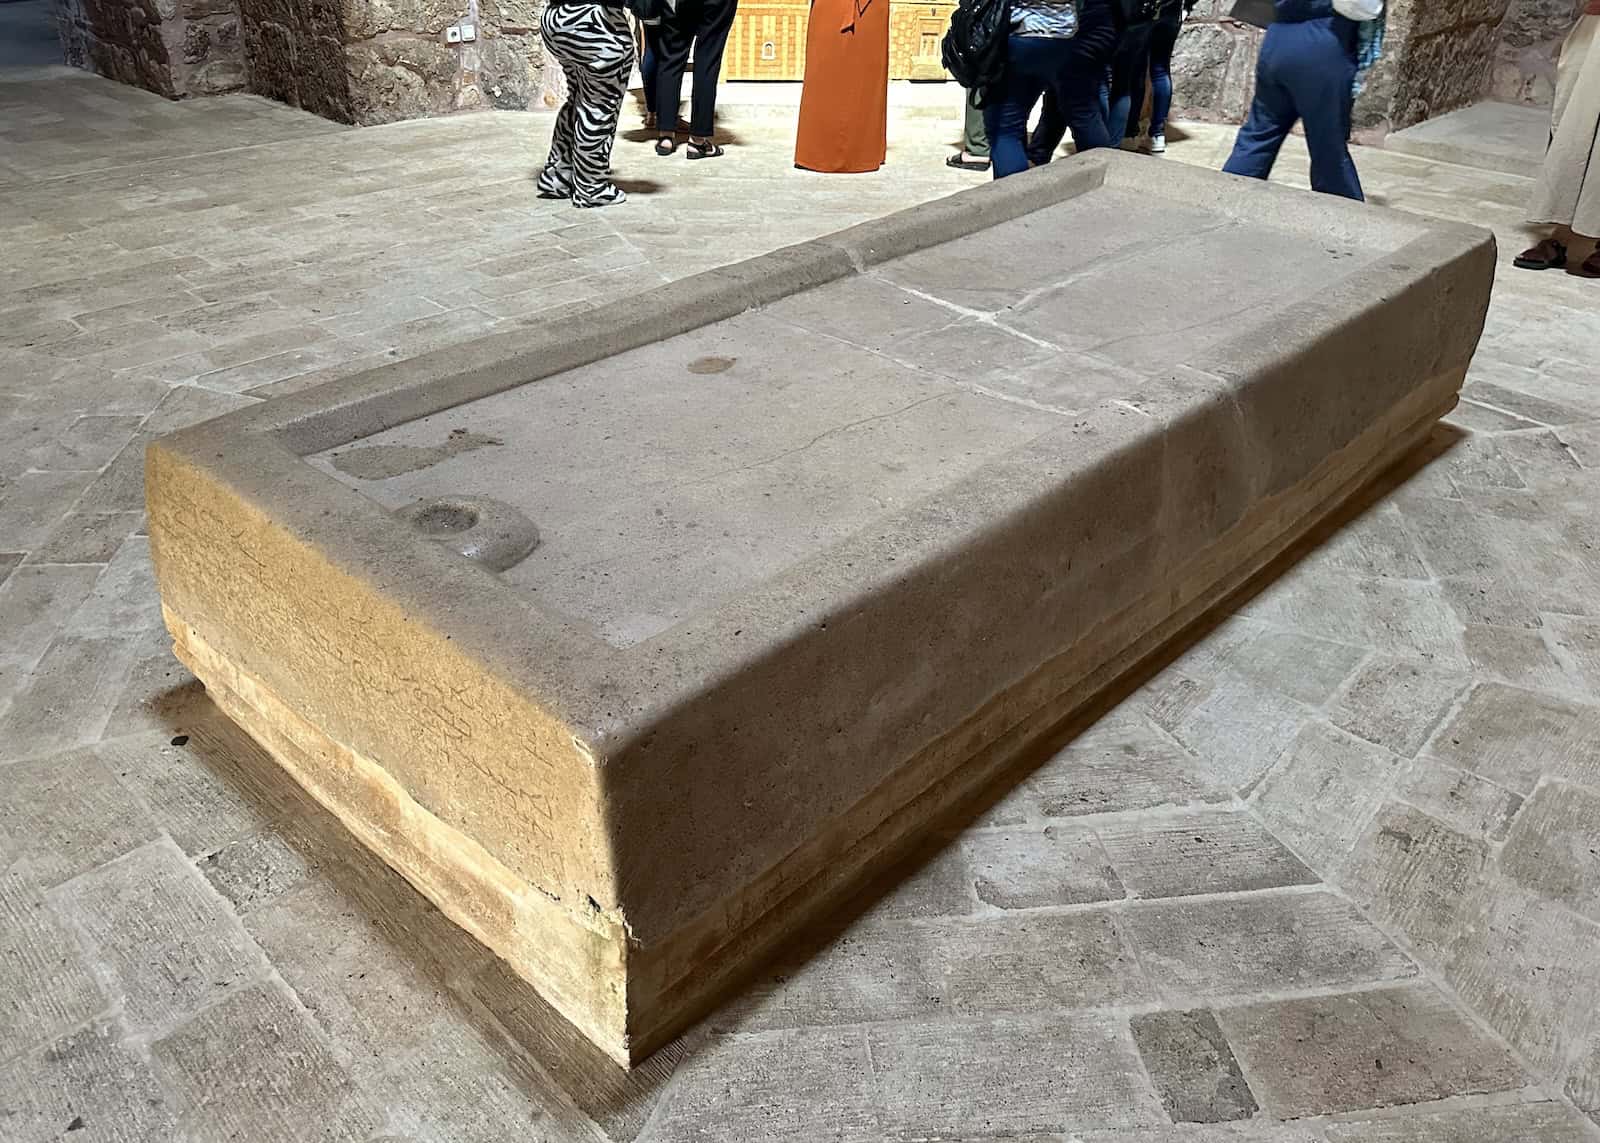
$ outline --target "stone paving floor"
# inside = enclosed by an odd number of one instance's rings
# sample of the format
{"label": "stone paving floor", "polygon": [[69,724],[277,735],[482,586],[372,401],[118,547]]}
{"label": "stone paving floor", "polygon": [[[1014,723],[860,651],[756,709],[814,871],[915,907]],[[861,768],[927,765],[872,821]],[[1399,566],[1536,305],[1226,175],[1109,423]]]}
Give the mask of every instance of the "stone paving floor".
{"label": "stone paving floor", "polygon": [[[1051,745],[1026,781],[950,833],[904,881],[862,904],[709,1020],[629,1076],[599,1059],[491,958],[355,845],[216,712],[165,649],[142,529],[140,453],[148,437],[245,403],[659,283],[940,195],[967,183],[941,166],[957,120],[902,115],[884,173],[838,180],[789,167],[790,120],[763,100],[725,116],[731,155],[716,164],[659,161],[637,140],[618,145],[618,175],[637,194],[625,209],[583,213],[532,198],[531,178],[550,118],[492,113],[349,132],[249,96],[178,105],[75,73],[0,72],[0,1134],[0,1140],[839,1140],[1024,1138],[1089,1141],[1575,1141],[1600,1137],[1600,283],[1504,270],[1466,400],[1426,448],[1235,612],[1137,685],[1086,734]],[[1528,178],[1364,149],[1357,159],[1375,199],[1496,228],[1508,268]],[[1196,126],[1161,161],[1219,164],[1230,133]],[[1303,151],[1280,174],[1303,184]],[[1153,329],[1182,315],[1130,314]]]}

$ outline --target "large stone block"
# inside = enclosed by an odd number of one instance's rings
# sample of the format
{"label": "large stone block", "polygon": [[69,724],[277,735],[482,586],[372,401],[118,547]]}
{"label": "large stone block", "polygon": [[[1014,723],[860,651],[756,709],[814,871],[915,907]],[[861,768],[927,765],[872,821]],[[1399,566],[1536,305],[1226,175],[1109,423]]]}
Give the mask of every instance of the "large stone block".
{"label": "large stone block", "polygon": [[[1071,161],[573,317],[463,345],[240,412],[157,443],[147,465],[151,547],[176,648],[217,700],[357,835],[501,956],[619,1062],[646,1055],[812,916],[916,841],[933,819],[992,784],[1038,737],[1168,641],[1417,440],[1454,401],[1484,317],[1494,257],[1487,233],[1113,154]],[[1004,342],[1044,350],[1055,374],[977,384],[905,362],[901,347],[978,309]],[[1182,303],[1190,326],[1161,344],[1125,335],[1129,306]],[[467,452],[440,447],[454,432],[500,441]]]}
{"label": "large stone block", "polygon": [[1529,1080],[1512,1055],[1429,986],[1418,986],[1266,1003],[1218,1012],[1218,1020],[1244,1065],[1256,1097],[1269,1113],[1288,1119],[1522,1088]]}
{"label": "large stone block", "polygon": [[348,45],[344,49],[353,121],[367,125],[444,113],[454,108],[459,71],[455,53],[442,44],[422,39],[378,40]]}

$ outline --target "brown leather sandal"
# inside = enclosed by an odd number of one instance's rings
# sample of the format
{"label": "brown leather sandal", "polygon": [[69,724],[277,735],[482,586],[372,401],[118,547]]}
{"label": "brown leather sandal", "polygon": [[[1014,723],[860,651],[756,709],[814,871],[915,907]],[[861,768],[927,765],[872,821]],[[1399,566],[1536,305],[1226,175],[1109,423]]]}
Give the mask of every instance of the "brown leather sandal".
{"label": "brown leather sandal", "polygon": [[1518,255],[1514,260],[1514,267],[1532,270],[1560,269],[1567,265],[1567,247],[1553,238],[1545,238],[1531,248]]}
{"label": "brown leather sandal", "polygon": [[1587,278],[1600,278],[1600,246],[1577,267],[1570,271],[1579,276]]}

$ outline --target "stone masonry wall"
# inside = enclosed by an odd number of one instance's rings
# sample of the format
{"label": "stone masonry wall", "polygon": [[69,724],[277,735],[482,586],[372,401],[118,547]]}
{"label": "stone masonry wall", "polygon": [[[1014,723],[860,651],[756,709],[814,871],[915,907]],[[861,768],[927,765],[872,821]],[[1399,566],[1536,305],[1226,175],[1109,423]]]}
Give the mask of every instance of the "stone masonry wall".
{"label": "stone masonry wall", "polygon": [[1198,0],[1175,45],[1172,63],[1173,117],[1235,122],[1243,119],[1253,93],[1256,58],[1263,32],[1256,28],[1226,19],[1235,0]]}
{"label": "stone masonry wall", "polygon": [[242,22],[249,90],[340,122],[353,122],[352,105],[345,60],[343,15],[337,0],[236,0]]}
{"label": "stone masonry wall", "polygon": [[[534,0],[424,0],[238,0],[243,16],[251,90],[343,122],[374,124],[477,108],[522,109],[537,101],[543,64]],[[447,44],[445,30],[455,24],[471,24],[479,30],[476,42]]]}
{"label": "stone masonry wall", "polygon": [[[1386,119],[1388,128],[1397,130],[1484,99],[1496,54],[1500,24],[1506,15],[1510,0],[1390,0],[1385,67],[1376,68],[1358,123],[1373,126]],[[1378,107],[1386,101],[1387,115],[1378,116]]]}
{"label": "stone masonry wall", "polygon": [[[340,122],[372,124],[479,108],[521,109],[544,103],[544,58],[537,28],[538,0],[53,0],[66,63],[172,98],[246,90]],[[459,23],[471,23],[479,34],[475,42],[448,44],[445,29]]]}
{"label": "stone masonry wall", "polygon": [[54,0],[54,11],[66,63],[172,98],[218,94],[241,89],[246,79],[235,0]]}
{"label": "stone masonry wall", "polygon": [[1561,44],[1573,25],[1583,5],[1581,0],[1512,0],[1500,31],[1499,43],[1492,74],[1490,93],[1497,100],[1549,107],[1553,100],[1556,62]]}

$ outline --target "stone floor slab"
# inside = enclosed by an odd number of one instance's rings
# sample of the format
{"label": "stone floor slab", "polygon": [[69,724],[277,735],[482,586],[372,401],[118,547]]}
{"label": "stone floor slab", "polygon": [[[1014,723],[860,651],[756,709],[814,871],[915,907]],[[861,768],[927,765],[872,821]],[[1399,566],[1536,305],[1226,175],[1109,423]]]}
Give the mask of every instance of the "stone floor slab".
{"label": "stone floor slab", "polygon": [[1430,735],[1470,680],[1466,673],[1438,670],[1432,664],[1382,657],[1366,664],[1354,678],[1331,713],[1331,722],[1347,731],[1402,756],[1413,756],[1427,741]]}
{"label": "stone floor slab", "polygon": [[39,1048],[105,1010],[107,1006],[69,930],[49,911],[39,887],[14,867],[0,876],[0,982],[0,1058],[7,1058]]}
{"label": "stone floor slab", "polygon": [[1144,969],[1164,999],[1174,1004],[1203,1002],[1207,999],[1400,979],[1416,973],[1411,961],[1350,905],[1326,892],[1289,891],[1230,897],[1144,903],[1127,910],[1122,921]]}
{"label": "stone floor slab", "polygon": [[1600,1000],[1589,985],[1600,971],[1600,926],[1505,880],[1482,880],[1463,907],[1463,921],[1453,934],[1443,959],[1446,979],[1456,992],[1543,1075],[1558,1077],[1600,1010]]}
{"label": "stone floor slab", "polygon": [[1429,985],[1270,1003],[1218,1011],[1218,1019],[1243,1064],[1254,1093],[1268,1113],[1291,1118],[1434,1100],[1452,1096],[1511,1090],[1522,1087],[1526,1076],[1510,1054],[1478,1029]]}
{"label": "stone floor slab", "polygon": [[881,1117],[866,1030],[858,1027],[797,1029],[746,1036],[712,1037],[704,1050],[687,1063],[643,1137],[649,1143],[692,1143],[714,1133],[775,1143],[808,1143],[813,1140],[859,1143],[882,1138]]}
{"label": "stone floor slab", "polygon": [[355,1084],[292,996],[279,986],[263,983],[248,985],[154,1043],[150,1049],[161,1074],[183,1102],[181,1128],[194,1138],[250,1138],[275,1143],[361,1143],[383,1123],[382,1114]]}
{"label": "stone floor slab", "polygon": [[0,854],[5,854],[15,869],[44,890],[85,873],[160,837],[159,828],[148,812],[117,782],[114,759],[106,759],[102,748],[87,748],[10,765],[0,771]]}
{"label": "stone floor slab", "polygon": [[1162,1012],[1132,1017],[1131,1030],[1142,1059],[1170,1118],[1175,1122],[1212,1123],[1251,1118],[1259,1108],[1214,1015],[1208,1009],[1183,1012]]}
{"label": "stone floor slab", "polygon": [[1571,1107],[1557,1101],[1520,1104],[1477,1106],[1458,1109],[1434,1110],[1423,1108],[1392,1115],[1342,1118],[1324,1127],[1329,1143],[1499,1143],[1510,1140],[1525,1140],[1529,1143],[1582,1143],[1593,1138],[1593,1134]]}
{"label": "stone floor slab", "polygon": [[76,930],[85,953],[96,965],[108,996],[119,1002],[128,1025],[144,1031],[160,1029],[228,996],[267,970],[259,950],[207,884],[170,842],[155,842],[64,885],[53,892],[49,899],[56,912]]}
{"label": "stone floor slab", "polygon": [[1541,785],[1519,815],[1500,855],[1500,870],[1524,888],[1562,904],[1593,921],[1600,922],[1600,791],[1556,781]]}
{"label": "stone floor slab", "polygon": [[96,1022],[84,1026],[46,1047],[0,1064],[0,1118],[8,1137],[23,1141],[65,1139],[89,1143],[140,1143],[152,1139],[170,1138],[177,1126],[176,1108],[142,1052],[123,1042],[122,1030],[115,1024]]}
{"label": "stone floor slab", "polygon": [[1353,897],[1365,906],[1377,921],[1398,931],[1433,963],[1438,964],[1468,919],[1473,898],[1489,870],[1490,849],[1482,839],[1460,833],[1443,822],[1409,805],[1387,804],[1378,813],[1357,846],[1343,877]]}
{"label": "stone floor slab", "polygon": [[1024,789],[1048,818],[1225,802],[1231,799],[1231,792],[1201,776],[1193,758],[1160,731],[1136,715],[1123,716],[1119,711],[1083,734],[1031,776]]}
{"label": "stone floor slab", "polygon": [[1487,684],[1474,689],[1460,710],[1436,734],[1428,750],[1433,756],[1494,781],[1524,796],[1531,793],[1540,776],[1546,773],[1583,783],[1600,784],[1600,707],[1496,684]]}
{"label": "stone floor slab", "polygon": [[869,1027],[866,1031],[874,1076],[873,1091],[887,1133],[925,1136],[978,1131],[997,1135],[1162,1123],[1165,1117],[1156,1096],[1147,1087],[1128,1033],[1118,1020],[1088,1016],[1018,1017],[954,1024],[964,1034],[952,1039],[947,1025],[910,1022]]}
{"label": "stone floor slab", "polygon": [[1243,891],[1315,883],[1317,876],[1247,813],[1233,812],[1131,818],[1098,827],[1097,834],[1121,883],[1134,895],[1145,898],[1173,897],[1194,894]]}
{"label": "stone floor slab", "polygon": [[106,726],[136,654],[136,642],[126,636],[61,636],[51,645],[0,713],[0,763],[95,742]]}
{"label": "stone floor slab", "polygon": [[1470,837],[1482,837],[1494,841],[1501,841],[1525,803],[1522,797],[1464,770],[1425,757],[1417,760],[1394,786],[1395,798],[1419,808]]}
{"label": "stone floor slab", "polygon": [[1330,878],[1343,863],[1391,785],[1405,770],[1405,761],[1387,749],[1356,738],[1325,724],[1306,725],[1289,749],[1279,767],[1269,775],[1252,802],[1265,822],[1317,871]]}
{"label": "stone floor slab", "polygon": [[962,841],[978,898],[986,904],[1003,909],[1026,909],[1122,899],[1126,891],[1095,832],[1063,821],[1040,828],[1028,826],[972,832]]}

